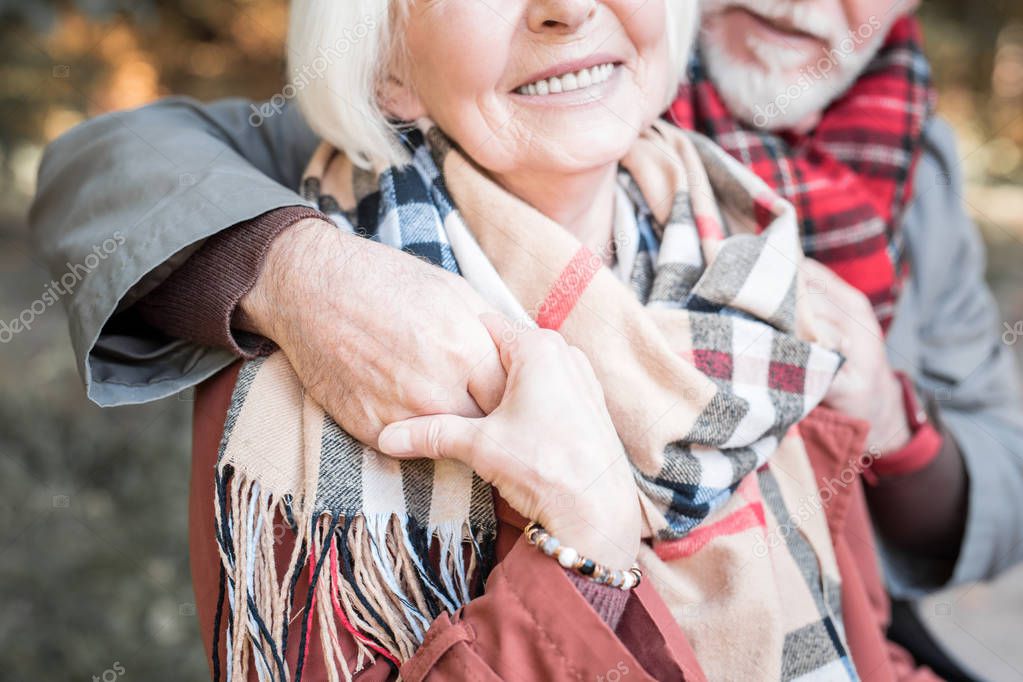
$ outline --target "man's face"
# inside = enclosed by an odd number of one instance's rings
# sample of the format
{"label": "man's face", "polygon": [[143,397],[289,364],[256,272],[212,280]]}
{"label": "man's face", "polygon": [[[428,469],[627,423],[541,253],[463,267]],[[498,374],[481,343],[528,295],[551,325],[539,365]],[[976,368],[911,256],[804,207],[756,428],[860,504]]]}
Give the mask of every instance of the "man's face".
{"label": "man's face", "polygon": [[894,21],[915,7],[917,0],[701,0],[703,13],[700,43],[710,78],[734,115],[758,128],[769,129],[806,128],[813,125],[821,111],[852,84],[877,50]]}

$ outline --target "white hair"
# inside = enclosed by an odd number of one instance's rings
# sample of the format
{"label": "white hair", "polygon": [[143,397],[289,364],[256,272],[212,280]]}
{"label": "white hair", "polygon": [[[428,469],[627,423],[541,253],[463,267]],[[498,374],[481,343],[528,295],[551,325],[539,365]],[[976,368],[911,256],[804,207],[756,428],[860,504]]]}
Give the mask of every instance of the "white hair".
{"label": "white hair", "polygon": [[[292,0],[288,41],[289,85],[307,122],[317,134],[346,154],[354,163],[365,168],[404,164],[408,162],[408,153],[396,142],[396,124],[389,120],[378,99],[380,84],[392,59],[403,47],[396,29],[406,16],[410,0]],[[661,0],[666,2],[666,28],[671,72],[683,79],[698,22],[698,0]],[[679,81],[671,80],[664,101],[665,109],[675,95]]]}

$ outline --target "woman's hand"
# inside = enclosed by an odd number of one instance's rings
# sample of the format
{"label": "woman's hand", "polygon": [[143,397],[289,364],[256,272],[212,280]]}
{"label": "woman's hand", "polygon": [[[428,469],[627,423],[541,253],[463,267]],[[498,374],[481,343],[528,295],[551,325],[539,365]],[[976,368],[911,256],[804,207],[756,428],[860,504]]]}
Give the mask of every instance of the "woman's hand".
{"label": "woman's hand", "polygon": [[911,435],[904,408],[901,385],[889,365],[883,334],[869,301],[864,294],[844,281],[826,266],[815,260],[804,259],[803,272],[810,285],[808,297],[823,344],[840,351],[847,359],[825,397],[825,404],[871,424],[866,446],[878,454],[898,450],[908,442]]}
{"label": "woman's hand", "polygon": [[420,417],[389,425],[382,433],[377,447],[383,452],[398,457],[450,458],[462,461],[495,486],[505,500],[524,517],[538,521],[564,544],[576,549],[583,555],[614,568],[628,568],[635,560],[640,542],[641,522],[637,490],[629,462],[608,413],[600,385],[586,356],[578,348],[570,347],[558,333],[534,328],[517,335],[500,315],[481,315],[500,351],[500,358],[509,379],[499,406],[485,418],[468,418],[452,415]]}
{"label": "woman's hand", "polygon": [[505,376],[495,346],[478,315],[490,308],[463,279],[392,248],[341,231],[321,220],[306,220],[288,229],[272,243],[256,285],[241,301],[240,308],[248,320],[244,327],[274,341],[286,354],[305,388],[344,429],[364,443],[375,443],[384,424],[415,416],[445,413],[476,417],[495,409],[504,391]]}

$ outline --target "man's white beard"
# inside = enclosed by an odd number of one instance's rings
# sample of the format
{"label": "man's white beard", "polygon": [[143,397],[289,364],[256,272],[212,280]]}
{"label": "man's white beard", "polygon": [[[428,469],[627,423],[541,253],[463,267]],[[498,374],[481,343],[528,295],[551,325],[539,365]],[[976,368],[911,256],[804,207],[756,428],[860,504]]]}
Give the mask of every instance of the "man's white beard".
{"label": "man's white beard", "polygon": [[804,68],[792,64],[795,54],[783,47],[758,42],[749,46],[757,56],[757,62],[747,63],[732,56],[725,46],[701,38],[701,53],[710,79],[731,113],[742,121],[757,128],[768,130],[783,130],[798,126],[826,108],[853,84],[876,53],[885,38],[886,31],[878,30],[854,51],[848,53],[834,47],[830,52],[821,49],[820,58]]}

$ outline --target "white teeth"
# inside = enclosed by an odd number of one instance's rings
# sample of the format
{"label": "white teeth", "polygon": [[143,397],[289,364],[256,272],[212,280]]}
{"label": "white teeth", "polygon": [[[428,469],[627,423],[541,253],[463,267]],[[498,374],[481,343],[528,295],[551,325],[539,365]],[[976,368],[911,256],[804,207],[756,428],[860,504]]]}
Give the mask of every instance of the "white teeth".
{"label": "white teeth", "polygon": [[517,88],[516,92],[520,94],[539,96],[571,91],[586,88],[607,81],[613,74],[616,65],[607,63],[563,75],[537,81]]}

